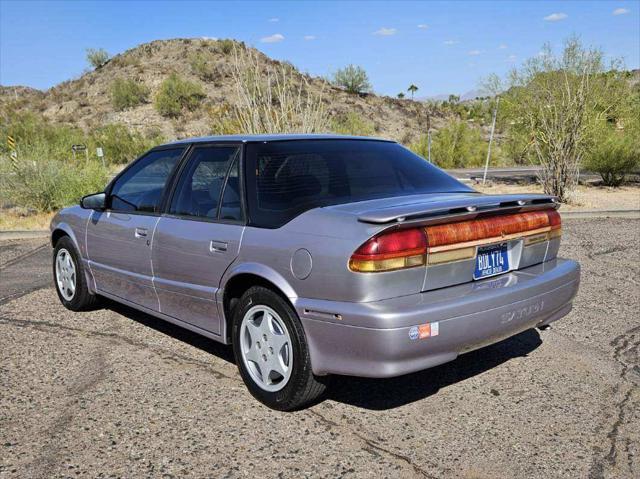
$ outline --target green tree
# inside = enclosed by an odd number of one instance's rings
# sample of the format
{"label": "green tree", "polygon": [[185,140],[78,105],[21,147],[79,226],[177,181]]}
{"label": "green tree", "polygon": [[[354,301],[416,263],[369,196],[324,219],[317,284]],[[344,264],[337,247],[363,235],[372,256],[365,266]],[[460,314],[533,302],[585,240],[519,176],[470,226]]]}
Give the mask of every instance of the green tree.
{"label": "green tree", "polygon": [[107,51],[101,48],[97,49],[90,48],[86,50],[86,58],[90,65],[95,69],[99,68],[106,64],[109,59],[109,55]]}
{"label": "green tree", "polygon": [[[432,135],[431,154],[432,161],[439,166],[445,168],[457,168],[481,166],[486,158],[487,144],[482,137],[479,129],[468,126],[465,121],[455,120],[439,130]],[[411,149],[425,158],[428,156],[428,135],[423,135],[417,144],[412,145]]]}
{"label": "green tree", "polygon": [[628,84],[614,64],[606,74],[602,51],[597,49],[585,48],[577,37],[567,40],[561,53],[556,55],[549,45],[545,45],[541,54],[526,61],[523,66],[511,72],[507,92],[502,95],[504,108],[502,112],[510,114],[510,120],[529,141],[530,153],[542,167],[539,179],[546,194],[556,195],[564,202],[577,184],[580,165],[592,143],[590,132],[594,125],[604,121],[616,112],[625,101],[628,94]]}
{"label": "green tree", "polygon": [[412,101],[414,97],[414,93],[418,90],[418,87],[416,85],[412,84],[408,87],[407,91],[410,92],[411,96]]}
{"label": "green tree", "polygon": [[350,64],[346,67],[335,72],[333,79],[333,83],[346,89],[347,92],[357,94],[371,91],[371,87],[367,73],[362,67]]}
{"label": "green tree", "polygon": [[402,99],[406,96],[405,95],[403,92],[401,92],[397,94],[397,98]]}

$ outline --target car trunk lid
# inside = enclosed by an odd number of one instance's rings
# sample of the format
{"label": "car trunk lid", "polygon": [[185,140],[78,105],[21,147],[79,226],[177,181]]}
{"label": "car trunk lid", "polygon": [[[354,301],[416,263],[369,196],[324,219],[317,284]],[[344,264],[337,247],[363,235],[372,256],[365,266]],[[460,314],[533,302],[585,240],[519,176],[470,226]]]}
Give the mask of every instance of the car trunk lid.
{"label": "car trunk lid", "polygon": [[[358,222],[382,227],[380,231],[374,238],[380,238],[379,244],[384,246],[384,237],[403,230],[422,231],[426,239],[423,262],[417,262],[415,250],[409,250],[411,261],[407,260],[400,264],[407,268],[423,267],[425,272],[422,290],[430,290],[462,283],[482,280],[553,259],[557,254],[561,232],[557,198],[545,195],[514,195],[441,194],[424,197],[398,198],[363,202],[359,204],[343,205],[335,209],[349,212],[357,217]],[[360,271],[376,273],[383,272],[386,264],[399,268],[397,260],[391,261],[381,255],[381,263],[366,263],[368,269]],[[360,259],[364,258],[360,249],[354,253],[353,258]],[[360,263],[352,261],[349,266],[355,271]],[[374,255],[365,258],[375,262]]]}

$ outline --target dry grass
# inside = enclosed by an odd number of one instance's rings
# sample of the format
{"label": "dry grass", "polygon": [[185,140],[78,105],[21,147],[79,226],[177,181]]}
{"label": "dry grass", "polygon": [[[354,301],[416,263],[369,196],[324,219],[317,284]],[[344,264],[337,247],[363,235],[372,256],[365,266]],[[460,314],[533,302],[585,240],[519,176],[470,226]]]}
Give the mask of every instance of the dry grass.
{"label": "dry grass", "polygon": [[279,133],[314,133],[327,131],[329,122],[323,101],[323,92],[315,93],[311,91],[310,82],[302,75],[286,63],[272,65],[255,50],[235,48],[232,75],[239,101],[232,108],[239,131],[248,134]]}
{"label": "dry grass", "polygon": [[[568,203],[562,206],[562,211],[589,210],[601,210],[640,209],[640,185],[633,184],[617,188],[613,188],[601,186],[587,186],[581,185],[572,193]],[[543,193],[542,187],[538,184],[526,185],[516,185],[497,183],[484,185],[470,185],[480,192],[490,194]]]}
{"label": "dry grass", "polygon": [[47,213],[27,213],[13,209],[9,209],[0,211],[0,231],[8,231],[47,230],[51,220],[55,214],[55,212]]}

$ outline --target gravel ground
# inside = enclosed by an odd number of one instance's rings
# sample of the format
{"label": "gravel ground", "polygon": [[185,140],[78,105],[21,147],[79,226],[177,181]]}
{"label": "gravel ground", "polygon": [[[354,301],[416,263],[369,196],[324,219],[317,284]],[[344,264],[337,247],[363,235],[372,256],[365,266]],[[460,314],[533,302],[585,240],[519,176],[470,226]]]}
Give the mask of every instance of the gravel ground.
{"label": "gravel ground", "polygon": [[47,239],[11,239],[13,240],[0,241],[0,269],[7,267],[11,263],[21,260],[26,255],[32,254],[39,247],[41,248],[47,245]]}
{"label": "gravel ground", "polygon": [[228,348],[111,302],[104,309],[89,313],[71,313],[60,306],[49,279],[50,249],[44,248],[16,262],[8,259],[44,242],[17,247],[12,243],[0,243],[0,477],[380,477],[640,477],[640,252],[640,221],[625,219],[565,220],[562,255],[580,260],[584,278],[572,313],[547,331],[530,330],[499,344],[464,355],[450,364],[388,381],[333,377],[327,399],[312,408],[294,413],[275,413],[253,400],[240,380]]}

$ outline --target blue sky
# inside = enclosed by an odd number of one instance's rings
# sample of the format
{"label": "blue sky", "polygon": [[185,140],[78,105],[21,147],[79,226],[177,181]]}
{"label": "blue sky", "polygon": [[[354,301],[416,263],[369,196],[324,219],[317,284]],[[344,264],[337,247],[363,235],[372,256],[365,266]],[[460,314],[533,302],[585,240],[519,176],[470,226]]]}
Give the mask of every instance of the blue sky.
{"label": "blue sky", "polygon": [[537,54],[545,41],[557,48],[572,34],[578,34],[585,44],[600,47],[609,57],[622,57],[629,68],[638,68],[640,63],[640,1],[591,1],[547,2],[543,1],[359,2],[291,2],[123,1],[28,1],[0,0],[0,85],[20,84],[44,89],[81,74],[86,67],[85,49],[103,47],[112,55],[150,40],[183,37],[239,38],[277,59],[289,60],[302,70],[315,75],[328,75],[350,62],[366,68],[376,93],[395,95],[413,82],[420,88],[418,96],[463,92],[476,88],[479,82],[491,73],[502,74],[526,58]]}

